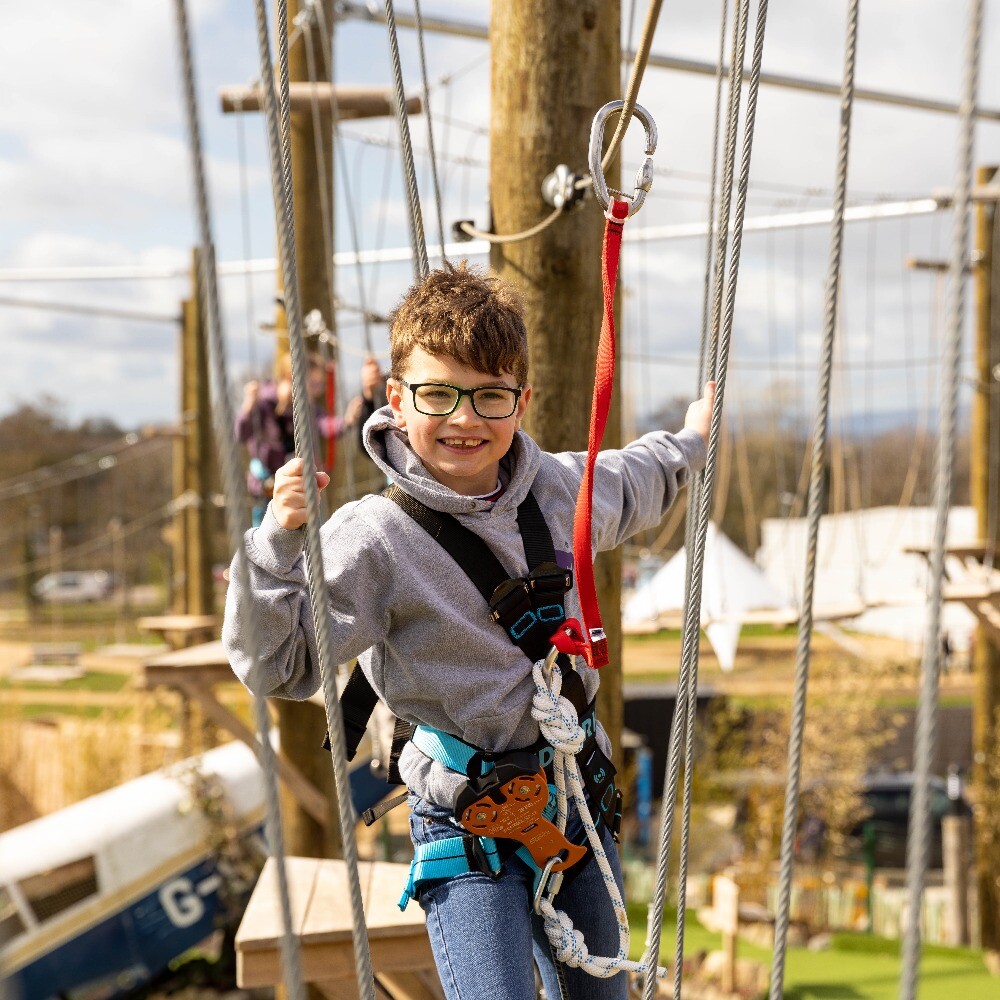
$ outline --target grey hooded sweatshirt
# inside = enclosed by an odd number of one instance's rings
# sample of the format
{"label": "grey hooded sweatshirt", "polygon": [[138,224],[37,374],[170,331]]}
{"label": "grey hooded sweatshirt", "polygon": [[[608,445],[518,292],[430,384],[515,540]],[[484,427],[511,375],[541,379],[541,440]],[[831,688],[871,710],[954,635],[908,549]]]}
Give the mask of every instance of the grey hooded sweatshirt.
{"label": "grey hooded sweatshirt", "polygon": [[[372,687],[399,718],[444,730],[476,746],[496,752],[528,746],[539,737],[538,726],[529,714],[534,690],[529,659],[489,617],[486,601],[461,569],[396,503],[374,494],[340,507],[320,530],[335,663],[358,659]],[[524,576],[528,569],[516,520],[517,507],[531,488],[547,521],[557,553],[571,553],[576,496],[586,460],[586,453],[545,454],[528,434],[518,430],[499,470],[504,493],[493,503],[460,495],[438,482],[428,473],[385,407],[371,416],[364,429],[365,444],[372,458],[394,483],[430,508],[450,514],[486,542],[512,577]],[[317,691],[321,683],[302,556],[304,532],[284,530],[268,508],[261,526],[245,535],[251,591],[242,591],[233,579],[228,591],[222,637],[234,671],[247,687],[259,694],[303,700]],[[593,538],[596,550],[613,549],[634,533],[657,525],[692,472],[704,466],[706,447],[698,433],[684,430],[677,434],[651,432],[624,448],[600,453],[594,479]],[[410,743],[399,760],[400,772],[412,793],[450,808],[464,779],[424,755]],[[255,616],[263,642],[258,677],[251,677],[248,616]],[[599,671],[580,666],[588,700],[599,687]],[[566,598],[567,617],[581,617],[575,588]]]}

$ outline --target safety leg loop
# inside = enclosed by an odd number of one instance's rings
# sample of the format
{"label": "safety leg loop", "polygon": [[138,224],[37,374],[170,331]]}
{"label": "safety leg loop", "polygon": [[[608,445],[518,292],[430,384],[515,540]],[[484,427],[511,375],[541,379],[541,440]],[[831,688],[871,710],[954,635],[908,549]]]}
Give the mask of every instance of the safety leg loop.
{"label": "safety leg loop", "polygon": [[[576,710],[570,701],[560,695],[562,676],[558,668],[546,673],[544,659],[534,664],[533,677],[536,688],[532,706],[532,716],[538,722],[542,734],[555,750],[553,768],[557,791],[560,828],[564,833],[567,808],[567,787],[575,803],[596,861],[599,867],[614,910],[619,931],[619,952],[613,957],[594,956],[589,953],[582,932],[575,930],[571,919],[566,913],[556,909],[551,898],[540,897],[537,910],[543,918],[545,931],[557,961],[580,969],[597,978],[609,978],[624,970],[649,975],[649,962],[628,960],[630,936],[625,906],[595,823],[586,801],[583,780],[576,755],[586,739],[586,734],[579,724]],[[665,968],[656,968],[658,978],[666,975]]]}

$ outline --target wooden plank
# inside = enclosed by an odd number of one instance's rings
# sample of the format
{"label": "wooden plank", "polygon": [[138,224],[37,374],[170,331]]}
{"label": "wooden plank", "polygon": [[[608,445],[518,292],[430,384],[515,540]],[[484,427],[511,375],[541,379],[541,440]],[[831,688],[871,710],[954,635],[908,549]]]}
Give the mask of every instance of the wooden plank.
{"label": "wooden plank", "polygon": [[217,615],[181,615],[161,615],[140,617],[137,621],[137,626],[141,629],[149,631],[158,631],[195,632],[213,629],[220,623]]}
{"label": "wooden plank", "polygon": [[[353,984],[355,976],[351,915],[348,903],[346,866],[342,860],[290,859],[289,878],[301,895],[305,880],[309,880],[308,902],[304,910],[297,910],[296,929],[300,935],[303,979],[323,984],[323,991],[332,996],[352,996],[350,992],[331,992],[334,983]],[[401,913],[396,903],[407,876],[409,865],[378,862],[360,864],[359,873],[366,910],[373,969],[379,974],[426,972],[434,983],[434,962],[422,910],[414,904]],[[276,895],[277,888],[273,860],[269,860],[252,896],[236,938],[239,984],[245,988],[279,983],[281,922]]]}
{"label": "wooden plank", "polygon": [[444,993],[436,976],[429,978],[417,971],[410,972],[387,973],[380,976],[394,1000],[444,1000]]}
{"label": "wooden plank", "polygon": [[161,667],[182,669],[210,666],[224,666],[229,668],[229,661],[221,640],[213,641],[151,657],[146,663],[146,667]]}
{"label": "wooden plank", "polygon": [[[270,857],[265,863],[236,935],[237,979],[240,986],[246,988],[275,985],[282,981],[281,944],[283,924],[278,892],[277,861]],[[299,933],[313,893],[318,859],[289,857],[285,859],[293,931]]]}
{"label": "wooden plank", "polygon": [[[207,717],[216,724],[229,732],[256,752],[258,743],[256,734],[233,712],[215,698],[210,688],[191,677],[177,677],[173,684],[191,700],[199,704]],[[325,826],[328,819],[328,804],[325,796],[317,789],[279,752],[276,756],[276,768],[279,776],[286,784],[296,800],[318,823]]]}

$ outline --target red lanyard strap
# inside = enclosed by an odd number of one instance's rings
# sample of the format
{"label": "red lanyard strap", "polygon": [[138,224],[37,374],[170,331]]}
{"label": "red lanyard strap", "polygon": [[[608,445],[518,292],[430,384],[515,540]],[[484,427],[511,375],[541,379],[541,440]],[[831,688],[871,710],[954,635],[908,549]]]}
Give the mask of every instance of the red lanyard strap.
{"label": "red lanyard strap", "polygon": [[609,663],[607,640],[602,624],[594,577],[592,515],[594,469],[605,431],[612,400],[616,353],[614,311],[614,300],[624,222],[638,210],[651,187],[653,178],[652,157],[657,145],[657,129],[649,112],[636,103],[633,114],[644,124],[646,133],[645,158],[636,176],[634,191],[630,199],[612,199],[603,174],[602,157],[604,126],[610,116],[624,109],[624,101],[613,101],[603,106],[596,114],[592,124],[589,147],[589,165],[596,198],[605,212],[606,222],[602,252],[603,317],[598,349],[586,464],[577,499],[574,529],[574,569],[584,625],[572,620],[566,621],[550,640],[560,651],[584,657],[589,666],[598,668]]}
{"label": "red lanyard strap", "polygon": [[611,405],[615,371],[616,343],[614,316],[614,302],[623,229],[630,207],[627,201],[613,200],[609,207],[603,240],[602,261],[603,316],[598,349],[586,465],[577,498],[574,532],[574,568],[584,625],[581,645],[577,652],[583,655],[590,667],[598,668],[608,663],[607,641],[602,623],[594,576],[592,527],[593,479],[596,460],[603,440]]}

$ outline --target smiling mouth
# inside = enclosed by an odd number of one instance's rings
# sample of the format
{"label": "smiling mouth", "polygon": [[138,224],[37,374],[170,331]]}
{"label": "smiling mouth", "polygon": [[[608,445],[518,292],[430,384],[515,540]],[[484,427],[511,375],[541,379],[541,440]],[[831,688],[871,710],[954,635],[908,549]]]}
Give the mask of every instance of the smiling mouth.
{"label": "smiling mouth", "polygon": [[484,439],[463,439],[449,438],[447,439],[440,439],[440,443],[447,447],[459,450],[473,450],[486,443]]}

